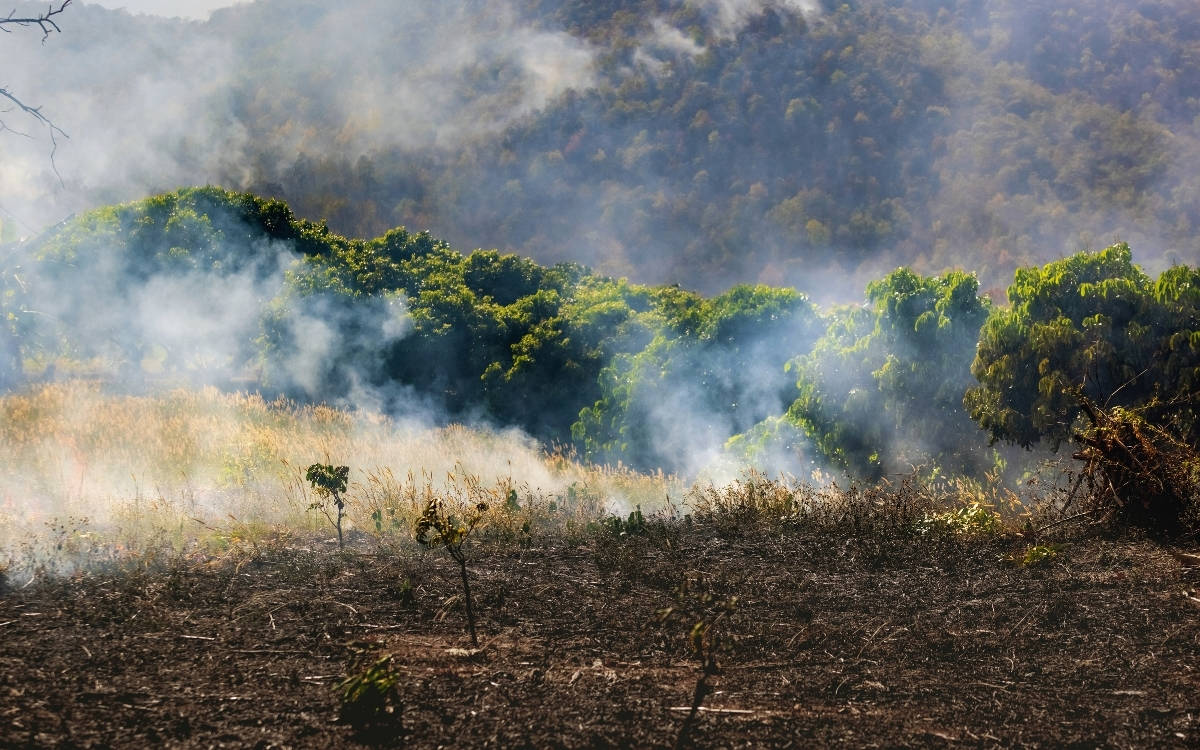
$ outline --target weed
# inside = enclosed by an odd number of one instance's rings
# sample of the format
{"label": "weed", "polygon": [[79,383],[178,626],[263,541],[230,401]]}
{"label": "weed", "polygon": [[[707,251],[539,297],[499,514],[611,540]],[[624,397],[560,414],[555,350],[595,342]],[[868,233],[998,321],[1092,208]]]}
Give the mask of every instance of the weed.
{"label": "weed", "polygon": [[397,601],[401,604],[406,606],[410,606],[415,603],[416,599],[415,592],[412,582],[409,578],[403,577],[395,584],[388,587],[388,593]]}
{"label": "weed", "polygon": [[646,520],[639,504],[624,520],[619,516],[613,515],[601,519],[599,526],[615,536],[630,536],[643,534],[646,530]]}
{"label": "weed", "polygon": [[432,548],[442,546],[459,566],[464,593],[464,600],[469,632],[473,648],[478,648],[478,641],[473,610],[465,555],[463,547],[466,540],[482,520],[489,507],[486,503],[477,503],[462,520],[450,514],[446,509],[441,499],[434,497],[429,500],[422,515],[415,525],[414,534],[416,541],[423,546]]}
{"label": "weed", "polygon": [[[375,528],[377,534],[381,536],[387,531],[394,531],[403,526],[402,522],[397,516],[397,509],[393,507],[377,508],[373,510],[370,516]],[[385,521],[385,513],[386,515],[386,524]]]}
{"label": "weed", "polygon": [[917,525],[917,531],[923,534],[944,533],[977,537],[996,535],[1000,530],[1000,517],[990,506],[977,502],[972,502],[962,507],[940,513],[926,515]]}
{"label": "weed", "polygon": [[1022,567],[1034,567],[1049,563],[1057,557],[1061,549],[1061,545],[1054,544],[1050,545],[1031,545],[1022,553],[1015,553],[1008,556],[1005,560]]}

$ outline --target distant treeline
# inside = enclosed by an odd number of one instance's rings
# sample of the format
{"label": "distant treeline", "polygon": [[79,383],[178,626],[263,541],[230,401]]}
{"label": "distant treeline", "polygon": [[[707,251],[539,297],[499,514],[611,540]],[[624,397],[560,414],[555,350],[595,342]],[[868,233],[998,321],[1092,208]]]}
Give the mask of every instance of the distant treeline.
{"label": "distant treeline", "polygon": [[[1154,268],[1200,261],[1200,4],[1192,0],[531,0],[260,0],[220,10],[206,24],[131,15],[91,5],[71,6],[68,27],[43,48],[35,35],[6,40],[7,69],[74,137],[56,156],[71,190],[62,191],[41,148],[28,153],[0,192],[3,208],[27,216],[71,204],[97,206],[179,184],[211,182],[287,201],[299,215],[325,218],[336,233],[371,238],[399,225],[431,230],[458,247],[498,247],[544,263],[579,262],[609,275],[718,293],[733,280],[820,289],[822,301],[838,298],[845,288],[812,280],[854,278],[851,290],[901,264],[923,273],[969,268],[997,298],[1015,269],[1123,240]],[[41,76],[47,66],[72,75]],[[24,204],[40,190],[47,200]]]}
{"label": "distant treeline", "polygon": [[[433,227],[458,244],[486,243],[548,262],[571,259],[639,280],[675,281],[706,292],[721,291],[731,278],[800,285],[813,270],[909,267],[935,272],[948,268],[972,268],[986,287],[1002,286],[1015,268],[1121,239],[1139,246],[1145,258],[1200,259],[1195,227],[1200,226],[1199,78],[1200,5],[1190,0],[998,0],[822,0],[816,12],[797,13],[786,3],[743,3],[760,9],[735,28],[721,29],[704,10],[721,4],[673,0],[524,0],[515,3],[534,24],[566,29],[595,46],[600,74],[594,87],[569,93],[498,133],[486,133],[444,152],[383,146],[354,154],[315,141],[296,156],[263,139],[249,149],[247,189],[287,199],[302,215],[328,217],[334,230],[369,237],[395,225]],[[313,131],[346,134],[340,112]],[[481,74],[476,84],[486,94],[494,77]],[[266,121],[248,123],[252,132],[268,132]]]}
{"label": "distant treeline", "polygon": [[868,285],[864,304],[820,310],[795,289],[742,285],[710,298],[673,286],[642,286],[567,263],[549,267],[491,250],[463,254],[428,234],[395,229],[373,240],[348,239],[295,215],[280,201],[200,187],[90,212],[30,242],[2,247],[0,263],[0,380],[11,387],[56,368],[103,369],[133,383],[151,373],[193,382],[227,383],[249,375],[263,391],[309,401],[367,405],[401,415],[418,411],[441,420],[480,420],[519,427],[543,441],[573,447],[590,460],[689,472],[722,452],[772,469],[828,467],[866,478],[923,464],[974,476],[993,468],[992,442],[1055,448],[1071,437],[1084,401],[1140,409],[1147,418],[1195,446],[1200,435],[1200,270],[1177,265],[1153,280],[1134,265],[1127,244],[1018,270],[1003,306],[981,296],[975,276],[959,272],[927,277],[902,268]]}

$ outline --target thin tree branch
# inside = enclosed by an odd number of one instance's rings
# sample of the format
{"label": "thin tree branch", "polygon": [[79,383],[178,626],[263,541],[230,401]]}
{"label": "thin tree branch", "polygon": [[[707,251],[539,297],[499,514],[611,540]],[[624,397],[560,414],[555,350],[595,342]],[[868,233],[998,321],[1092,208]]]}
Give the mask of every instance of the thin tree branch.
{"label": "thin tree branch", "polygon": [[[26,104],[5,88],[0,88],[0,97],[7,99],[20,109],[32,117],[38,122],[47,128],[52,144],[50,155],[50,160],[52,168],[61,185],[65,185],[56,165],[55,158],[58,146],[57,135],[69,139],[69,135],[41,112],[41,107],[32,107]],[[15,133],[23,134],[8,127],[6,123],[0,120],[0,130],[9,130]]]}
{"label": "thin tree branch", "polygon": [[[73,0],[62,0],[57,8],[51,3],[45,12],[37,16],[17,17],[15,8],[5,17],[0,17],[0,31],[11,33],[11,27],[27,27],[36,26],[43,32],[42,43],[53,33],[62,33],[55,17],[63,13]],[[47,129],[51,142],[50,160],[53,171],[61,186],[65,184],[55,162],[55,158],[58,146],[58,136],[69,139],[68,134],[41,112],[41,108],[28,105],[6,88],[0,87],[0,98],[6,99]],[[28,135],[9,126],[4,120],[0,119],[0,132],[7,131],[20,135]]]}
{"label": "thin tree branch", "polygon": [[16,17],[14,8],[7,17],[0,18],[0,31],[11,33],[9,26],[18,26],[23,27],[36,26],[43,31],[43,44],[52,32],[62,33],[54,17],[62,13],[71,4],[72,0],[63,0],[56,10],[52,3],[46,12],[36,17]]}

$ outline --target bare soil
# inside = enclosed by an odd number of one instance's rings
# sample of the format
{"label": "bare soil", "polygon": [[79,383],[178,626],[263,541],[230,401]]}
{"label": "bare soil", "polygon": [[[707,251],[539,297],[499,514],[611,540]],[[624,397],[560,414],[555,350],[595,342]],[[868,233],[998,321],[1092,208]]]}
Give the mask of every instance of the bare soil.
{"label": "bare soil", "polygon": [[[885,546],[777,528],[693,524],[624,537],[601,534],[534,545],[468,544],[482,650],[472,653],[465,631],[457,566],[441,553],[382,549],[360,540],[351,552],[282,543],[221,563],[179,564],[153,573],[96,574],[21,587],[18,579],[0,599],[0,747],[357,747],[377,744],[416,747],[670,747],[682,729],[699,672],[682,622],[658,623],[683,578],[700,578],[719,596],[737,596],[735,614],[718,626],[725,650],[687,744],[702,747],[1198,747],[1200,739],[1200,575],[1153,542],[1078,537],[1042,566],[1017,566],[1000,559],[1029,546],[1023,538]],[[370,726],[354,725],[340,717],[339,682],[388,654],[397,680],[392,710]]]}

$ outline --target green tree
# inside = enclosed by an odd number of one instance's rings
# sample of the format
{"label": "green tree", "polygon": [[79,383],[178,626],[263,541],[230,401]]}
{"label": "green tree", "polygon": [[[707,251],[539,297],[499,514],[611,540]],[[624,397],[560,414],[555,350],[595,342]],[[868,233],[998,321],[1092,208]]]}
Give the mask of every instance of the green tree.
{"label": "green tree", "polygon": [[903,268],[867,286],[868,307],[842,307],[830,312],[827,331],[810,353],[792,362],[800,394],[788,409],[787,418],[804,430],[827,461],[855,475],[871,478],[931,461],[951,471],[973,472],[986,457],[981,433],[962,409],[963,393],[971,383],[970,369],[979,330],[988,314],[989,303],[979,295],[977,279],[960,271],[926,278]]}
{"label": "green tree", "polygon": [[1043,440],[1056,449],[1084,425],[1081,397],[1101,406],[1137,407],[1150,422],[1171,428],[1179,437],[1193,444],[1200,435],[1200,389],[1200,277],[1196,269],[1176,265],[1154,281],[1133,263],[1129,245],[1118,244],[1097,252],[1084,252],[1045,265],[1018,269],[1008,292],[1010,308],[997,311],[983,328],[972,371],[980,384],[969,391],[965,401],[969,413],[993,439],[1029,447]]}
{"label": "green tree", "polygon": [[782,367],[789,358],[808,349],[817,335],[815,308],[808,299],[794,290],[742,285],[708,301],[668,286],[655,291],[654,319],[659,329],[643,351],[618,354],[600,374],[601,398],[581,412],[571,431],[586,456],[598,461],[623,461],[643,469],[685,470],[684,461],[691,456],[718,452],[728,439],[776,412],[792,397],[790,381]]}

